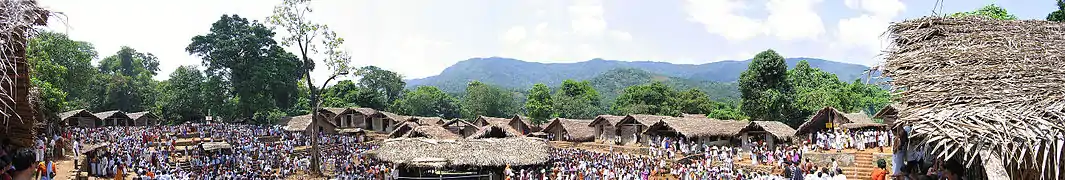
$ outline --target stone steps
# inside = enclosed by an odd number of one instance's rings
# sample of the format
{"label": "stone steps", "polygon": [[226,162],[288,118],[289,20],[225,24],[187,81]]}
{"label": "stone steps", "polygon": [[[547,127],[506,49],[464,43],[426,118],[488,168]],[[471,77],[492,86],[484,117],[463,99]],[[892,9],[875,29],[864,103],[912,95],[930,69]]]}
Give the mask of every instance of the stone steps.
{"label": "stone steps", "polygon": [[854,167],[849,167],[843,170],[848,179],[855,179],[866,180],[870,178],[872,172],[875,168],[873,155],[870,153],[865,153],[859,152],[855,154]]}

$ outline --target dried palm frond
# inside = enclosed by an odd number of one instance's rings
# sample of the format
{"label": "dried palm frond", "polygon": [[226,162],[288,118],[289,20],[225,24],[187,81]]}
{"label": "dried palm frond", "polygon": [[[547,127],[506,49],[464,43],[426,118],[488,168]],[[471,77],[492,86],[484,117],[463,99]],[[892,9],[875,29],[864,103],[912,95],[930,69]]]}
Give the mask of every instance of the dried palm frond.
{"label": "dried palm frond", "polygon": [[432,167],[481,166],[501,167],[509,165],[515,166],[541,165],[550,161],[550,147],[545,140],[536,138],[520,137],[518,138],[469,139],[456,139],[444,140],[420,138],[402,138],[385,140],[378,149],[370,151],[368,155],[372,158],[387,162],[411,166],[423,167],[427,166]]}
{"label": "dried palm frond", "polygon": [[1065,64],[1065,23],[1031,20],[1007,21],[973,17],[962,18],[926,17],[892,24],[888,29],[893,46],[887,53],[884,75],[893,79],[893,91],[899,94],[898,100],[907,107],[899,112],[895,126],[913,126],[912,137],[920,138],[931,147],[936,157],[947,158],[962,156],[971,166],[982,151],[1000,160],[1006,167],[1039,173],[1043,179],[1062,179],[1060,172],[1063,166],[1061,155],[1065,150],[1059,145],[1065,135]]}

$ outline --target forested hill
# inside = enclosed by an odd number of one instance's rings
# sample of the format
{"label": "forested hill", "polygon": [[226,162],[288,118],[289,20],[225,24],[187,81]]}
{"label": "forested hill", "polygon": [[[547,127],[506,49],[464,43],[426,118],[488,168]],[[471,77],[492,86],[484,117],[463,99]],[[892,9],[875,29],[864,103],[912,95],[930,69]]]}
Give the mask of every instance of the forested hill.
{"label": "forested hill", "polygon": [[[675,64],[664,62],[640,61],[635,62],[597,59],[573,63],[547,63],[529,62],[508,58],[492,57],[490,58],[475,58],[462,61],[445,69],[441,74],[425,78],[407,80],[407,87],[413,87],[425,85],[436,86],[447,92],[462,92],[469,81],[474,80],[507,88],[516,89],[526,89],[537,83],[544,83],[550,86],[557,86],[565,79],[584,80],[590,80],[608,71],[620,68],[632,68],[646,71],[653,74],[691,81],[735,82],[742,71],[746,70],[750,60],[738,61],[724,61],[702,64]],[[836,74],[841,80],[848,81],[861,77],[868,67],[861,65],[845,63],[813,58],[787,58],[786,63],[791,67],[801,60],[807,60],[812,67],[819,68],[827,72]]]}
{"label": "forested hill", "polygon": [[736,83],[732,82],[717,82],[701,80],[696,80],[665,76],[666,75],[654,74],[640,69],[630,68],[619,68],[610,70],[588,80],[591,84],[606,100],[611,101],[624,91],[624,89],[631,86],[645,84],[653,82],[662,82],[680,91],[691,89],[697,89],[709,95],[711,99],[720,100],[739,98],[740,94]]}

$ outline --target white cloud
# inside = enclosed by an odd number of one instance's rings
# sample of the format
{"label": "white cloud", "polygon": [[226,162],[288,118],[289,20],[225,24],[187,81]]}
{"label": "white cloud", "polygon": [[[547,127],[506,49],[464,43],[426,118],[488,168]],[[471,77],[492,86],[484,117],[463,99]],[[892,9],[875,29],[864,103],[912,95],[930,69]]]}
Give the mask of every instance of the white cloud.
{"label": "white cloud", "polygon": [[[531,23],[523,23],[515,25],[500,37],[501,47],[501,56],[542,62],[571,62],[588,60],[594,58],[618,58],[622,60],[645,57],[633,42],[632,34],[618,29],[611,29],[603,15],[604,11],[602,2],[598,0],[582,0],[578,1],[560,1],[562,2],[573,3],[558,7],[550,3],[532,3],[527,5],[537,9],[535,13],[544,12],[548,14],[559,13],[567,16],[554,19],[538,17]],[[518,34],[526,34],[521,38],[517,38]]]}
{"label": "white cloud", "polygon": [[776,37],[782,40],[802,39],[804,38],[813,39],[824,33],[824,25],[820,17],[814,9],[815,6],[822,2],[822,0],[770,0],[766,5],[766,10],[770,12],[766,22],[769,29]]}
{"label": "white cloud", "polygon": [[761,34],[766,33],[761,20],[751,18],[737,14],[748,8],[743,0],[688,0],[685,9],[689,16],[689,21],[691,21],[703,24],[704,28],[710,33],[719,35],[728,40],[745,40]]}
{"label": "white cloud", "polygon": [[880,60],[877,57],[888,45],[887,38],[882,36],[890,24],[892,20],[905,10],[905,5],[901,2],[897,0],[847,0],[843,3],[849,8],[856,10],[862,11],[862,14],[856,17],[847,18],[839,20],[837,29],[838,31],[837,40],[830,46],[840,48],[858,48],[863,56],[853,57],[851,59],[867,65],[872,64]]}
{"label": "white cloud", "polygon": [[526,35],[526,31],[524,27],[520,26],[515,26],[505,32],[502,38],[504,42],[509,43],[515,43],[519,42],[524,39]]}
{"label": "white cloud", "polygon": [[765,10],[769,14],[765,20],[746,16],[745,12],[753,8],[748,6],[749,1],[739,0],[688,0],[685,9],[689,16],[689,20],[703,25],[705,30],[710,33],[721,36],[730,41],[744,41],[762,35],[771,35],[781,40],[814,39],[824,33],[824,25],[819,14],[813,9],[823,0],[771,0],[765,3]]}

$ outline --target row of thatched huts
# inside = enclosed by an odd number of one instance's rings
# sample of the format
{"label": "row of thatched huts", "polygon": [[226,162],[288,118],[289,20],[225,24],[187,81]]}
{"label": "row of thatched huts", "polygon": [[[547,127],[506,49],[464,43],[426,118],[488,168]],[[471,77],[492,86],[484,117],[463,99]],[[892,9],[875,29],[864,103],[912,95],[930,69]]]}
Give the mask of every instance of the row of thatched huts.
{"label": "row of thatched huts", "polygon": [[161,122],[159,117],[152,113],[147,111],[132,113],[128,113],[121,111],[115,110],[97,113],[93,113],[84,109],[78,109],[57,114],[60,120],[65,126],[89,128],[109,126],[148,126],[157,125]]}

